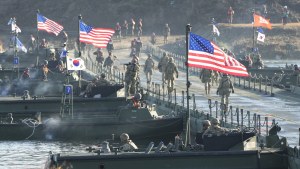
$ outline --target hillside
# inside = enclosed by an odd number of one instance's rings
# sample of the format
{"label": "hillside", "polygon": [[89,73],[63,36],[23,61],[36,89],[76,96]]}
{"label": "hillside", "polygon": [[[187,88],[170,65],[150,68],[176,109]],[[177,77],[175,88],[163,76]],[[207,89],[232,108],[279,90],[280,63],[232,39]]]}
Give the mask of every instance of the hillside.
{"label": "hillside", "polygon": [[[287,5],[290,11],[290,22],[298,22],[300,17],[300,4],[299,0],[255,0],[251,1],[239,0],[211,0],[207,1],[191,0],[87,0],[22,0],[0,0],[0,31],[1,29],[0,39],[7,46],[7,36],[10,32],[7,23],[10,17],[17,17],[17,23],[22,30],[20,37],[21,40],[28,41],[30,34],[36,34],[36,10],[39,9],[41,14],[63,25],[71,38],[77,38],[77,33],[78,15],[81,14],[84,22],[95,27],[109,27],[113,28],[116,22],[122,23],[125,19],[135,18],[136,22],[139,18],[143,18],[143,25],[144,35],[150,35],[153,31],[160,35],[166,22],[171,26],[171,34],[184,35],[185,31],[185,25],[190,22],[193,26],[193,31],[207,38],[211,38],[211,27],[210,22],[213,16],[218,23],[226,23],[226,15],[228,7],[232,6],[235,11],[234,24],[244,24],[251,23],[251,12],[253,8],[258,13],[262,13],[264,3],[267,7],[268,15],[272,23],[281,23],[281,11],[283,6]],[[299,26],[283,29],[279,27],[266,32],[267,39],[265,44],[260,45],[260,51],[266,51],[271,52],[271,56],[280,55],[285,55],[286,48],[291,49],[291,57],[299,56]],[[222,46],[226,46],[236,52],[243,48],[248,48],[252,40],[252,28],[245,26],[236,27],[232,25],[230,27],[220,24],[219,28],[221,33],[219,42]],[[53,40],[61,39],[61,34],[57,37],[41,32],[39,34],[41,38],[46,37]]]}

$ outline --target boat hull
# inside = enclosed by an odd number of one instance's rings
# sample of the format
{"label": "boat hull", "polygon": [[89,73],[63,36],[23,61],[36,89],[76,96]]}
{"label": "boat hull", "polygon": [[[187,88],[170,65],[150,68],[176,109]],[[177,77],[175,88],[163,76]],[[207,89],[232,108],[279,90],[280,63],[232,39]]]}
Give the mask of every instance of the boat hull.
{"label": "boat hull", "polygon": [[43,124],[38,125],[34,128],[29,125],[23,123],[19,124],[0,124],[0,140],[22,140],[26,139],[35,140],[81,140],[99,141],[103,140],[112,139],[112,134],[114,134],[116,140],[119,141],[119,135],[123,133],[128,133],[133,140],[138,143],[143,143],[150,140],[157,142],[163,141],[168,142],[174,139],[175,136],[183,131],[183,122],[182,118],[171,118],[167,119],[159,119],[140,121],[124,122],[120,122],[116,119],[114,123],[112,119],[102,119],[102,121],[95,122],[85,121],[87,122],[82,121],[78,122],[74,121],[67,122],[53,121]]}
{"label": "boat hull", "polygon": [[[7,97],[2,97],[0,103],[0,116],[5,117],[9,113],[13,113],[14,120],[17,120],[19,118],[29,118],[31,114],[35,114],[37,112],[42,112],[42,118],[47,118],[58,115],[60,111],[62,104],[61,97],[50,97],[42,98],[35,100],[20,100],[19,98]],[[129,103],[127,102],[125,97],[111,98],[90,98],[74,97],[73,102],[73,108],[74,114],[79,114],[83,112],[99,112],[99,114],[106,114],[112,112],[116,112],[120,107],[125,106]]]}
{"label": "boat hull", "polygon": [[[252,169],[256,168],[265,169],[287,169],[287,157],[283,155],[283,151],[263,151],[259,154],[258,151],[225,151],[207,152],[188,152],[166,153],[142,154],[132,153],[128,153],[116,155],[90,155],[82,156],[78,155],[56,156],[57,162],[56,164],[59,168],[63,163],[66,165],[72,165],[74,169],[96,168],[115,169],[123,168],[162,169],[221,169]],[[50,166],[51,162],[46,165]],[[54,159],[53,156],[49,159]],[[52,160],[52,165],[55,164]]]}

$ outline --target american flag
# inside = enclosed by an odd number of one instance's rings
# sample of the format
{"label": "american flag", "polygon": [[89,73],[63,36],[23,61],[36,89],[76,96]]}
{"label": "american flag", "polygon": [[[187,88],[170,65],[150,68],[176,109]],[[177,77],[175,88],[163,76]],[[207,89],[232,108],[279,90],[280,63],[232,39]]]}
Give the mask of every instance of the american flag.
{"label": "american flag", "polygon": [[234,58],[228,55],[217,46],[208,40],[198,35],[191,33],[190,34],[189,46],[188,55],[188,66],[209,69],[236,76],[249,76],[246,68]]}
{"label": "american flag", "polygon": [[93,44],[95,47],[100,48],[106,48],[108,41],[111,39],[112,35],[116,32],[112,29],[104,28],[94,28],[85,24],[84,22],[80,21],[80,42],[83,42],[89,44]]}
{"label": "american flag", "polygon": [[62,26],[59,24],[39,14],[37,14],[38,30],[43,30],[48,32],[49,33],[54,33],[56,36],[63,30],[63,26]]}

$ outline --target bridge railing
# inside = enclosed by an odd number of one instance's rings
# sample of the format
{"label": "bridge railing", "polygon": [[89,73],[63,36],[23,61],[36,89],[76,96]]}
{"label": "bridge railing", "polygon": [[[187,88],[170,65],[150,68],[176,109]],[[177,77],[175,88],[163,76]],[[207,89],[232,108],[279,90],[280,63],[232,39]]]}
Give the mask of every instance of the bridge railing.
{"label": "bridge railing", "polygon": [[[190,117],[194,119],[191,123],[197,125],[197,120],[201,120],[214,118],[218,118],[221,122],[221,126],[225,127],[234,128],[240,128],[242,131],[246,128],[255,131],[259,134],[268,135],[268,131],[271,126],[275,124],[275,119],[269,120],[269,117],[247,111],[242,108],[230,106],[226,107],[217,101],[213,101],[210,99],[208,99],[208,109],[204,110],[203,106],[197,100],[195,94],[192,94],[190,105]],[[146,88],[141,89],[145,92],[144,97],[150,97],[154,99],[155,104],[159,105],[163,105],[171,109],[168,115],[176,116],[178,115],[182,115],[186,116],[187,110],[186,100],[187,98],[184,90],[180,92],[175,89],[171,94],[164,94],[161,84],[152,83],[152,87]]]}
{"label": "bridge railing", "polygon": [[[189,104],[190,109],[191,125],[198,126],[199,120],[210,119],[214,117],[220,119],[221,123],[221,126],[226,127],[240,128],[242,131],[246,128],[255,131],[260,135],[268,135],[269,128],[277,123],[274,118],[270,121],[269,117],[248,111],[238,107],[233,107],[231,104],[228,108],[217,101],[208,100],[208,109],[204,110],[202,106],[197,101],[195,94],[192,94],[190,105]],[[185,91],[178,91],[175,87],[172,93],[168,93],[164,87],[164,85],[152,82],[151,85],[145,86],[140,86],[140,90],[145,91],[144,97],[151,97],[157,105],[163,105],[172,110],[170,114],[174,116],[182,115],[186,117],[188,111],[187,110]],[[235,85],[250,89],[257,90],[266,94],[274,95],[273,92],[274,83],[277,83],[278,77],[269,78],[267,77],[264,78],[260,75],[251,75],[247,78],[233,77]],[[86,61],[87,64],[87,68],[97,74],[105,72],[108,77],[108,68],[102,66],[96,63]],[[160,59],[165,51],[161,49],[148,45],[146,45],[145,50],[151,53],[155,58]],[[186,69],[184,56],[178,55],[173,53],[167,52],[168,53],[175,58],[175,62],[179,69],[185,70]],[[118,80],[119,83],[124,83],[124,73],[116,67],[112,67],[112,76],[114,80]],[[196,68],[189,69],[191,75],[199,76],[200,72],[200,69]]]}
{"label": "bridge railing", "polygon": [[[274,88],[283,88],[283,85],[279,84],[285,74],[276,74],[272,77],[271,78],[267,77],[268,76],[264,77],[261,75],[253,74],[252,76],[251,72],[249,77],[239,77],[233,76],[235,86],[242,87],[245,89],[253,89],[254,91],[263,92],[267,95],[274,96]],[[174,58],[175,63],[180,70],[186,70],[186,64],[185,66],[186,58],[187,57],[173,53],[154,46],[150,44],[149,44],[145,46],[145,51],[153,55],[153,57],[159,60],[160,60],[163,55],[164,51],[165,52]],[[189,67],[189,72],[190,76],[200,76],[200,73],[201,69],[192,67],[190,69]],[[296,85],[299,86],[300,82],[300,77],[298,76],[297,78]]]}

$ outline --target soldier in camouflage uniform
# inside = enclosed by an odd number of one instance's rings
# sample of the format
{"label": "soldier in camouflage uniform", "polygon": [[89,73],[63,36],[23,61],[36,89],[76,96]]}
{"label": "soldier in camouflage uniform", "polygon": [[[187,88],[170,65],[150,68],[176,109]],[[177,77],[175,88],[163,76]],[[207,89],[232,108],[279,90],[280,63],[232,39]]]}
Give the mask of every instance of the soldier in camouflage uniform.
{"label": "soldier in camouflage uniform", "polygon": [[143,44],[139,36],[136,41],[135,47],[136,51],[136,55],[139,57],[140,56],[140,52],[142,48]]}
{"label": "soldier in camouflage uniform", "polygon": [[120,136],[121,144],[120,149],[119,147],[120,151],[125,151],[125,152],[129,151],[133,151],[138,149],[138,148],[135,143],[131,140],[130,139],[128,134],[126,133],[122,133]]}
{"label": "soldier in camouflage uniform", "polygon": [[214,117],[211,121],[211,126],[203,133],[202,137],[204,137],[206,135],[211,135],[209,134],[217,135],[221,135],[226,133],[227,131],[228,133],[228,130],[219,126],[220,124],[219,120],[215,118]]}
{"label": "soldier in camouflage uniform", "polygon": [[90,82],[88,83],[84,92],[83,96],[86,97],[91,97],[92,92],[92,88],[96,86],[96,82],[98,80],[95,78]]}
{"label": "soldier in camouflage uniform", "polygon": [[107,67],[108,79],[110,79],[111,81],[112,77],[112,70],[114,63],[114,61],[112,57],[113,57],[111,52],[109,52],[109,56],[105,59],[104,64],[104,65],[102,66]]}
{"label": "soldier in camouflage uniform", "polygon": [[102,48],[99,48],[92,54],[96,55],[96,60],[101,70],[102,66],[104,60],[103,53],[101,49]]}
{"label": "soldier in camouflage uniform", "polygon": [[165,52],[164,51],[163,56],[160,60],[158,64],[159,73],[160,71],[162,74],[162,82],[164,85],[165,81],[165,69],[167,64],[169,60],[169,58]]}
{"label": "soldier in camouflage uniform", "polygon": [[219,72],[217,71],[213,71],[212,82],[212,87],[214,84],[214,82],[217,86],[219,82]]}
{"label": "soldier in camouflage uniform", "polygon": [[211,81],[212,83],[213,72],[212,70],[206,69],[203,68],[200,73],[200,78],[203,84],[204,82],[205,86],[205,89],[206,95],[210,94],[211,83],[210,85]]}
{"label": "soldier in camouflage uniform", "polygon": [[125,74],[125,84],[126,82],[125,88],[125,92],[126,96],[130,95],[131,94],[135,94],[136,92],[137,78],[138,80],[139,65],[137,63],[137,59],[133,58],[131,62],[127,66],[127,68]]}
{"label": "soldier in camouflage uniform", "polygon": [[96,86],[106,86],[110,85],[110,82],[104,78],[106,78],[106,77],[104,73],[103,72],[100,76],[100,79],[96,81]]}
{"label": "soldier in camouflage uniform", "polygon": [[217,90],[217,95],[221,95],[221,105],[224,105],[225,103],[226,109],[224,110],[227,110],[229,102],[229,97],[231,92],[234,93],[234,88],[232,82],[228,76],[227,74],[223,74],[222,79],[220,81],[219,86]]}
{"label": "soldier in camouflage uniform", "polygon": [[211,125],[210,121],[208,120],[204,120],[202,123],[202,131],[197,133],[196,136],[195,141],[198,145],[199,144],[203,145],[204,143],[203,144],[203,139],[202,137],[204,133]]}
{"label": "soldier in camouflage uniform", "polygon": [[168,42],[168,38],[170,35],[170,28],[168,24],[166,23],[164,28],[163,31],[164,40],[164,44],[167,44]]}
{"label": "soldier in camouflage uniform", "polygon": [[174,59],[171,57],[170,56],[168,64],[166,65],[165,74],[165,80],[167,81],[168,93],[171,93],[173,91],[174,87],[174,80],[175,80],[174,76],[175,74],[177,79],[178,77],[178,71],[177,67],[174,62]]}
{"label": "soldier in camouflage uniform", "polygon": [[152,55],[150,54],[148,54],[148,58],[145,62],[144,71],[146,75],[147,80],[147,84],[150,84],[152,80],[152,75],[155,63],[154,65],[154,62],[152,58]]}

